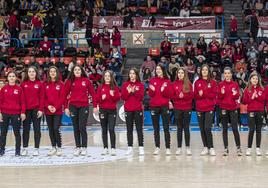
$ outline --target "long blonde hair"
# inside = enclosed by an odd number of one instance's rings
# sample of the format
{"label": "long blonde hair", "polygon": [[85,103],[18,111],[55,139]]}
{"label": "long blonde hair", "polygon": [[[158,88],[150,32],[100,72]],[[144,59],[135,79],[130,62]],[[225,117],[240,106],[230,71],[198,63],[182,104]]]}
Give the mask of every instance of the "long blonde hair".
{"label": "long blonde hair", "polygon": [[248,81],[248,83],[246,89],[247,87],[250,92],[252,88],[252,86],[251,81],[250,81],[253,76],[257,76],[258,78],[258,82],[257,86],[259,86],[263,89],[265,88],[263,87],[260,75],[255,71],[253,71],[250,75]]}

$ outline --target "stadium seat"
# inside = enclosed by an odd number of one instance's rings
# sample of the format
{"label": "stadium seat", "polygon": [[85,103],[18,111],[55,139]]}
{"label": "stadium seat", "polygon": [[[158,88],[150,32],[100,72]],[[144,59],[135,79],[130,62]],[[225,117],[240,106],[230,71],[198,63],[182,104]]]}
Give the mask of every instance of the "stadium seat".
{"label": "stadium seat", "polygon": [[77,57],[77,64],[82,65],[85,63],[85,58],[83,57]]}
{"label": "stadium seat", "polygon": [[157,12],[157,7],[150,7],[149,9],[149,13],[152,14],[156,14]]}
{"label": "stadium seat", "polygon": [[158,48],[149,48],[149,55],[152,56],[160,56],[160,49]]}
{"label": "stadium seat", "polygon": [[45,62],[45,58],[43,57],[38,57],[37,59],[36,57],[36,62],[37,62],[41,65]]}
{"label": "stadium seat", "polygon": [[212,12],[212,7],[208,6],[204,6],[202,10],[202,13],[206,15],[210,15]]}
{"label": "stadium seat", "polygon": [[54,60],[55,62],[59,62],[59,57],[53,57],[50,59],[52,63]]}
{"label": "stadium seat", "polygon": [[30,62],[31,57],[29,56],[25,56],[23,60],[26,65],[28,65]]}
{"label": "stadium seat", "polygon": [[214,9],[214,14],[217,15],[222,15],[224,12],[224,8],[221,6],[215,6]]}
{"label": "stadium seat", "polygon": [[183,47],[177,47],[177,52],[181,54],[184,54],[185,51]]}

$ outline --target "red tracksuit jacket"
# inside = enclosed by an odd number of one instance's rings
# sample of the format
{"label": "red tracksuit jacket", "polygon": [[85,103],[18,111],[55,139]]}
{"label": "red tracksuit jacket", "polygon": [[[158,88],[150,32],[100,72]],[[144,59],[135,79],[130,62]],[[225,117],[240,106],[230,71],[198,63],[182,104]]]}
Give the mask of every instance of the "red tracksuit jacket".
{"label": "red tracksuit jacket", "polygon": [[[151,90],[149,86],[149,91],[148,93],[150,97],[150,107],[163,107],[161,106],[169,107],[169,100],[171,96],[172,92],[171,87],[170,80],[168,79],[156,77],[152,78],[151,78],[149,82],[149,85],[153,85],[155,87],[155,91]],[[162,91],[161,92],[161,88],[163,84],[167,84],[167,87]]]}
{"label": "red tracksuit jacket", "polygon": [[[247,87],[244,91],[243,99],[243,103],[248,105],[247,107],[247,111],[250,112],[262,112],[264,111],[265,99],[265,93],[263,88],[259,86],[255,87],[253,85],[250,91]],[[252,100],[252,96],[256,90],[257,94],[257,98],[253,99]]]}
{"label": "red tracksuit jacket", "polygon": [[[136,81],[136,82],[127,81],[129,82],[125,82],[122,86],[121,93],[122,91],[122,100],[124,100],[124,107],[125,111],[129,112],[138,111],[142,111],[143,109],[144,90],[144,85],[140,82]],[[136,89],[137,90],[133,93],[129,93],[127,89],[129,87],[135,87]]]}
{"label": "red tracksuit jacket", "polygon": [[95,107],[97,106],[96,104],[95,93],[94,88],[92,84],[88,78],[81,77],[79,78],[75,78],[75,79],[72,84],[71,80],[67,80],[65,84],[65,99],[67,99],[65,104],[65,108],[69,108],[68,107],[69,104],[73,105],[77,107],[85,107],[89,106],[89,94],[91,95],[92,99],[93,106]]}
{"label": "red tracksuit jacket", "polygon": [[33,81],[27,80],[29,81],[24,81],[21,85],[22,88],[25,96],[26,106],[26,110],[38,109],[38,110],[43,112],[44,110],[44,86],[42,82],[40,81]]}
{"label": "red tracksuit jacket", "polygon": [[[212,80],[208,81],[200,78],[200,79],[197,80],[194,85],[194,95],[196,102],[196,110],[202,112],[204,112],[213,111],[216,102],[217,90],[217,85],[216,81]],[[199,91],[203,90],[203,95],[201,96],[199,95]]]}
{"label": "red tracksuit jacket", "polygon": [[[240,91],[239,87],[237,83],[233,81],[227,82],[229,81],[223,80],[225,81],[220,82],[218,86],[218,103],[220,108],[226,110],[236,110],[237,108],[237,102],[235,102],[239,99],[240,95]],[[224,95],[223,93],[222,95],[221,91],[223,88],[225,91]],[[237,93],[234,95],[233,91]]]}
{"label": "red tracksuit jacket", "polygon": [[8,114],[25,114],[26,109],[25,102],[25,97],[23,91],[21,87],[17,85],[12,86],[8,84],[1,89],[0,94],[0,109],[1,113]]}
{"label": "red tracksuit jacket", "polygon": [[[48,82],[44,84],[45,91],[44,92],[44,102],[45,106],[44,108],[45,110],[45,114],[50,115],[59,115],[63,114],[63,106],[65,102],[64,91],[65,93],[63,81],[62,83],[61,81],[58,82]],[[55,113],[51,113],[48,108],[48,106],[52,106],[56,108],[56,112]]]}
{"label": "red tracksuit jacket", "polygon": [[[190,82],[189,87],[190,91],[188,92],[184,92],[183,89],[183,81],[181,80],[176,80],[172,85],[172,97],[174,108],[174,109],[181,110],[192,110],[192,101],[194,96],[193,91],[192,85]],[[181,92],[183,93],[183,97],[181,98],[179,97]]]}
{"label": "red tracksuit jacket", "polygon": [[[110,85],[106,84],[103,84],[98,87],[97,92],[96,98],[97,104],[98,104],[100,109],[106,109],[115,110],[117,106],[117,103],[120,99],[120,92],[118,87],[116,86],[115,85],[114,91],[114,95],[113,97],[110,93],[111,90]],[[102,95],[106,95],[106,97],[103,101],[102,96]]]}

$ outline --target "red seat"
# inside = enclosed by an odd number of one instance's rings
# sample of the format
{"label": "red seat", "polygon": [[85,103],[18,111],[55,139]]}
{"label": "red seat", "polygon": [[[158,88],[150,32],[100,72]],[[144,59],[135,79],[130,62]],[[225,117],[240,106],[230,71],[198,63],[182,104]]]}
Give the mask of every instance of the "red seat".
{"label": "red seat", "polygon": [[224,13],[224,8],[220,6],[215,6],[214,9],[214,14],[219,15],[220,15]]}
{"label": "red seat", "polygon": [[59,62],[59,57],[52,57],[51,60],[53,62]]}
{"label": "red seat", "polygon": [[29,56],[25,56],[23,60],[26,65],[28,65],[30,62],[31,57]]}
{"label": "red seat", "polygon": [[211,14],[212,12],[212,7],[206,6],[204,8],[203,6],[202,13],[205,14]]}
{"label": "red seat", "polygon": [[121,48],[121,52],[122,56],[126,56],[127,52],[127,49],[125,48]]}
{"label": "red seat", "polygon": [[45,58],[41,57],[37,57],[39,58],[36,58],[36,62],[37,62],[41,65],[45,62]]}
{"label": "red seat", "polygon": [[177,47],[177,52],[181,54],[184,54],[185,51],[183,47]]}
{"label": "red seat", "polygon": [[157,7],[150,7],[149,9],[149,13],[152,14],[156,14],[157,12]]}
{"label": "red seat", "polygon": [[149,55],[152,56],[160,56],[160,49],[158,48],[149,48]]}

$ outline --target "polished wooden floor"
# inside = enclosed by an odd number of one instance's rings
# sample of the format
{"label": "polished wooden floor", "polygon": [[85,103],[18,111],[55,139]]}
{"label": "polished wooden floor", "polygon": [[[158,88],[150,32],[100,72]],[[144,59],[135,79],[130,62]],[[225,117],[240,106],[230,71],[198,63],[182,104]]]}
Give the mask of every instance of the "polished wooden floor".
{"label": "polished wooden floor", "polygon": [[[176,188],[180,187],[187,188],[230,188],[250,188],[259,187],[268,188],[268,158],[264,155],[261,157],[254,156],[250,157],[245,156],[241,157],[236,156],[235,149],[231,132],[229,133],[230,149],[230,156],[226,157],[222,157],[222,145],[221,132],[214,132],[215,149],[217,153],[217,157],[201,157],[199,154],[202,148],[200,136],[199,132],[195,131],[191,133],[191,139],[193,156],[189,157],[184,156],[175,156],[176,144],[176,133],[172,131],[172,155],[168,157],[164,155],[164,149],[162,146],[162,155],[156,157],[151,154],[154,148],[153,143],[153,132],[145,132],[145,148],[146,154],[144,157],[140,157],[136,154],[132,157],[111,162],[99,163],[71,166],[39,167],[0,167],[0,188],[12,187],[21,188],[39,187],[50,188],[78,188],[82,187],[107,188],[159,188]],[[89,145],[94,146],[101,146],[101,138],[100,131],[89,131]],[[126,131],[121,131],[117,133],[117,146],[122,149],[126,149]],[[72,132],[63,132],[63,142],[67,145],[74,145]],[[264,132],[262,141],[263,151],[268,148],[267,132]],[[49,145],[48,133],[45,131],[42,135],[42,145]],[[247,138],[247,132],[241,132],[242,145],[246,146]],[[13,136],[8,136],[8,145],[13,145]],[[245,153],[245,146],[243,150]]]}

